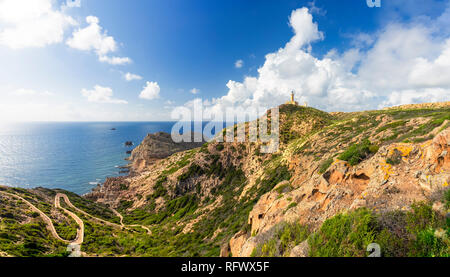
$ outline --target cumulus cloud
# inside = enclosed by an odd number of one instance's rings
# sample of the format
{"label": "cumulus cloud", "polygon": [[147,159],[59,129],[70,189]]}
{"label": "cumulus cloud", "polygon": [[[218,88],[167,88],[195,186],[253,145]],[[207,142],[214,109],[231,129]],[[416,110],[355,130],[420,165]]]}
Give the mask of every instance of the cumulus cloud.
{"label": "cumulus cloud", "polygon": [[194,88],[190,90],[191,93],[195,95],[200,93],[200,89]]}
{"label": "cumulus cloud", "polygon": [[147,81],[145,86],[141,92],[139,96],[139,98],[149,100],[157,99],[159,98],[160,88],[157,82],[149,82]]}
{"label": "cumulus cloud", "polygon": [[132,61],[126,57],[109,57],[108,54],[118,51],[118,46],[116,41],[113,37],[108,35],[99,24],[99,19],[94,16],[86,16],[86,21],[89,25],[84,28],[80,28],[72,33],[72,37],[67,40],[67,45],[72,48],[84,51],[93,51],[99,56],[99,61],[104,62],[115,65],[120,65],[129,63]]}
{"label": "cumulus cloud", "polygon": [[242,68],[244,64],[244,61],[240,59],[235,62],[235,67],[238,68]]}
{"label": "cumulus cloud", "polygon": [[264,64],[258,69],[258,75],[245,77],[243,83],[231,80],[226,84],[228,91],[225,96],[207,101],[209,110],[223,110],[227,107],[239,107],[246,109],[253,107],[262,107],[269,108],[287,101],[291,91],[295,91],[297,101],[328,111],[347,111],[378,108],[400,104],[450,100],[450,38],[442,22],[450,22],[450,6],[437,18],[419,22],[390,23],[374,34],[354,34],[355,41],[350,48],[341,53],[333,48],[320,59],[312,54],[312,43],[325,39],[308,8],[295,9],[288,20],[295,34],[286,45],[277,51],[266,55]]}
{"label": "cumulus cloud", "polygon": [[30,47],[41,47],[62,42],[64,38],[65,31],[70,27],[78,23],[73,18],[67,15],[61,10],[54,8],[52,0],[0,0],[0,44],[14,49],[18,49]]}
{"label": "cumulus cloud", "polygon": [[82,89],[81,94],[85,97],[86,97],[89,102],[100,103],[121,104],[127,104],[128,102],[124,100],[113,98],[113,91],[112,89],[108,87],[104,87],[97,85],[96,85],[93,90]]}
{"label": "cumulus cloud", "polygon": [[135,74],[129,73],[129,72],[125,74],[124,77],[126,81],[141,80],[142,78],[142,76]]}

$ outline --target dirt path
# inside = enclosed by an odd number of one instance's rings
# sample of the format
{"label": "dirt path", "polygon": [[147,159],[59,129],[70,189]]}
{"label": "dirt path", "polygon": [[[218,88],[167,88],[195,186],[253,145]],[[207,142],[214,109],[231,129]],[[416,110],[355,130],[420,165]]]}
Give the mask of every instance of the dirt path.
{"label": "dirt path", "polygon": [[84,224],[83,222],[77,215],[70,211],[60,206],[60,198],[63,198],[66,203],[70,206],[73,206],[69,199],[68,198],[65,194],[58,193],[55,197],[55,207],[61,209],[67,214],[74,219],[79,226],[77,230],[77,235],[76,239],[70,244],[76,244],[80,245],[83,243],[84,237]]}
{"label": "dirt path", "polygon": [[75,220],[79,227],[77,230],[77,235],[74,241],[70,241],[66,240],[60,237],[57,232],[51,219],[43,212],[31,203],[20,196],[8,192],[0,191],[0,193],[20,200],[27,204],[33,211],[38,213],[46,224],[49,231],[51,232],[52,236],[61,241],[71,245],[76,245],[81,246],[84,240],[84,222],[74,213],[62,207],[61,204],[60,199],[63,198],[64,202],[71,208],[80,213],[97,221],[110,226],[123,229],[129,227],[139,227],[147,231],[147,234],[151,235],[152,234],[151,230],[147,227],[142,225],[125,225],[123,222],[123,216],[114,209],[110,209],[120,218],[120,225],[115,223],[110,222],[96,217],[74,206],[66,194],[57,193],[54,200],[54,205],[55,207],[63,210],[64,212]]}
{"label": "dirt path", "polygon": [[122,227],[122,228],[131,227],[139,227],[147,231],[147,234],[151,235],[152,233],[152,232],[148,227],[141,225],[136,225],[138,224],[132,225],[124,225],[123,220],[123,216],[118,212],[115,209],[111,208],[111,209],[114,213],[114,214],[120,218],[120,223]]}
{"label": "dirt path", "polygon": [[[123,227],[122,223],[121,225],[104,220],[94,216],[76,207],[72,204],[67,196],[68,195],[58,193],[59,196],[64,198],[65,202],[67,203],[69,207],[84,215],[104,224],[107,225],[118,228],[123,228]],[[121,219],[122,221],[122,218]]]}
{"label": "dirt path", "polygon": [[[64,239],[59,236],[54,226],[52,221],[47,215],[32,204],[31,203],[20,196],[11,193],[0,191],[0,193],[9,196],[20,200],[27,204],[33,211],[38,213],[46,224],[53,237],[68,244],[72,243],[73,242]],[[78,240],[78,235],[77,238]]]}

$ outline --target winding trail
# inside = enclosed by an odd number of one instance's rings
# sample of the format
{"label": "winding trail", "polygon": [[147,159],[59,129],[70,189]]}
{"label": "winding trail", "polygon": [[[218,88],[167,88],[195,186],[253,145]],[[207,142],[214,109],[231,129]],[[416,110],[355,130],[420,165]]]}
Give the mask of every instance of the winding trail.
{"label": "winding trail", "polygon": [[[66,194],[58,193],[55,198],[64,198],[65,201],[69,207],[84,215],[93,219],[96,221],[97,221],[106,225],[118,228],[123,228],[123,224],[120,225],[115,223],[110,222],[94,216],[74,206],[70,201],[67,195]],[[114,210],[113,210],[114,212],[116,211]]]}
{"label": "winding trail", "polygon": [[[69,241],[64,239],[59,236],[57,232],[51,219],[43,212],[27,200],[26,200],[22,197],[15,194],[10,193],[2,191],[0,191],[0,193],[20,200],[27,204],[33,211],[39,213],[39,214],[43,220],[47,225],[48,228],[51,233],[55,238],[68,244],[80,244],[83,242],[84,234],[84,225],[82,221],[77,216],[73,214],[75,216],[74,218],[71,214],[70,216],[75,219],[76,222],[80,225],[80,229],[77,230],[77,236],[75,240],[73,241]],[[55,203],[56,205],[56,201],[55,199]],[[58,204],[59,206],[59,202],[58,200]],[[81,221],[81,225],[79,224]]]}
{"label": "winding trail", "polygon": [[136,225],[138,224],[132,225],[124,225],[123,220],[123,216],[118,212],[115,209],[111,208],[111,209],[114,213],[114,214],[120,218],[120,223],[122,227],[122,228],[131,227],[139,227],[147,231],[147,234],[151,235],[152,233],[152,232],[148,227],[141,225]]}
{"label": "winding trail", "polygon": [[20,196],[15,194],[3,191],[0,191],[0,194],[6,195],[20,200],[27,204],[31,209],[33,211],[38,213],[46,224],[48,229],[53,237],[65,243],[72,245],[81,245],[84,240],[84,222],[74,213],[61,206],[60,198],[62,198],[69,207],[82,214],[106,225],[122,229],[127,229],[130,227],[139,227],[147,231],[147,234],[151,235],[152,234],[151,230],[147,227],[142,225],[125,225],[123,222],[123,216],[118,212],[114,209],[111,208],[114,214],[120,218],[120,225],[118,224],[107,221],[94,216],[74,206],[71,202],[67,195],[62,193],[57,193],[54,200],[54,206],[59,209],[61,209],[68,215],[73,218],[78,225],[77,234],[76,238],[72,241],[66,240],[60,237],[57,232],[55,227],[51,219],[42,211],[32,204],[32,203]]}
{"label": "winding trail", "polygon": [[77,235],[76,239],[70,244],[76,244],[80,245],[83,243],[84,237],[84,224],[83,222],[77,215],[70,211],[64,208],[60,205],[60,198],[63,198],[66,203],[70,206],[72,206],[72,204],[68,198],[65,194],[58,193],[55,197],[55,207],[61,209],[67,214],[74,219],[79,226],[77,230]]}

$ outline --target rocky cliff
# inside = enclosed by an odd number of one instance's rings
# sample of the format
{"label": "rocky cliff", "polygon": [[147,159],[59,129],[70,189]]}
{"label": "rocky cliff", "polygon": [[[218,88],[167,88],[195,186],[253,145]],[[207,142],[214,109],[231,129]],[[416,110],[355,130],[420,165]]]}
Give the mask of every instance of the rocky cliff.
{"label": "rocky cliff", "polygon": [[[428,203],[435,208],[436,216],[445,216],[447,210],[438,195],[443,196],[450,180],[449,148],[450,140],[450,107],[447,102],[434,105],[403,107],[379,111],[328,114],[315,109],[290,105],[280,106],[280,134],[282,144],[279,153],[263,154],[259,151],[261,143],[208,143],[199,148],[178,153],[150,164],[139,166],[141,174],[104,185],[98,201],[111,205],[130,215],[125,219],[159,227],[157,232],[170,243],[157,245],[158,249],[170,255],[218,255],[251,256],[261,252],[256,251],[280,224],[296,224],[307,227],[309,233],[318,231],[324,222],[340,214],[367,209],[378,215],[396,211],[409,212],[416,203]],[[305,253],[305,238],[289,248],[294,253]],[[185,247],[177,248],[179,241],[190,241]],[[386,232],[393,231],[386,227]]]}
{"label": "rocky cliff", "polygon": [[133,150],[129,159],[131,163],[130,166],[133,171],[140,171],[156,161],[167,157],[175,153],[187,150],[194,148],[200,147],[204,142],[187,142],[175,143],[172,139],[170,134],[162,132],[159,132],[154,134],[148,134],[140,144]]}

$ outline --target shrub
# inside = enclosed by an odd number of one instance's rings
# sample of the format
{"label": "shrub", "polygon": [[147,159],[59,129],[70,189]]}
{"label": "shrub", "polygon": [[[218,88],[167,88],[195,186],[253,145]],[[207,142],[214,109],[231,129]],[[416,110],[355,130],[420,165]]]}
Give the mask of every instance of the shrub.
{"label": "shrub", "polygon": [[289,223],[283,222],[276,225],[269,231],[261,235],[256,239],[260,240],[257,245],[252,252],[251,257],[267,257],[288,256],[293,248],[301,243],[307,239],[310,233],[309,228],[298,223]]}
{"label": "shrub", "polygon": [[225,147],[224,144],[221,143],[216,145],[216,150],[219,151],[223,151]]}
{"label": "shrub", "polygon": [[152,198],[156,199],[156,198],[167,195],[167,191],[165,187],[164,188],[164,183],[167,182],[167,178],[166,176],[162,176],[160,177],[159,177],[153,189],[154,189],[154,193],[152,194]]}
{"label": "shrub", "polygon": [[121,183],[119,186],[120,186],[120,190],[127,190],[128,189],[128,185],[126,184]]}
{"label": "shrub", "polygon": [[297,206],[299,204],[295,202],[291,202],[293,203],[290,203],[286,209],[286,211]]}
{"label": "shrub", "polygon": [[325,221],[318,232],[311,236],[308,241],[310,246],[310,256],[315,257],[361,257],[366,256],[366,247],[375,241],[376,223],[375,216],[368,210],[364,208],[347,214],[340,214]]}
{"label": "shrub", "polygon": [[368,139],[364,139],[361,143],[352,145],[344,152],[338,157],[341,160],[349,162],[349,164],[353,166],[358,164],[369,156],[369,155],[374,154],[378,151],[378,147],[377,147],[371,143]]}
{"label": "shrub", "polygon": [[449,209],[450,207],[450,189],[447,189],[444,194],[444,199],[447,209]]}
{"label": "shrub", "polygon": [[404,120],[399,120],[401,121],[394,122],[386,125],[377,129],[376,132],[378,133],[392,128],[393,129],[398,127],[403,126],[408,122]]}
{"label": "shrub", "polygon": [[285,184],[284,184],[275,189],[278,193],[278,194],[287,193],[285,192],[290,192],[292,190],[292,186],[288,183],[287,183]]}
{"label": "shrub", "polygon": [[178,180],[179,182],[183,182],[187,180],[192,177],[204,174],[204,172],[202,168],[198,165],[194,163],[188,168],[188,171],[178,176]]}
{"label": "shrub", "polygon": [[329,158],[320,165],[319,173],[321,174],[325,173],[334,161],[334,159],[333,158]]}

